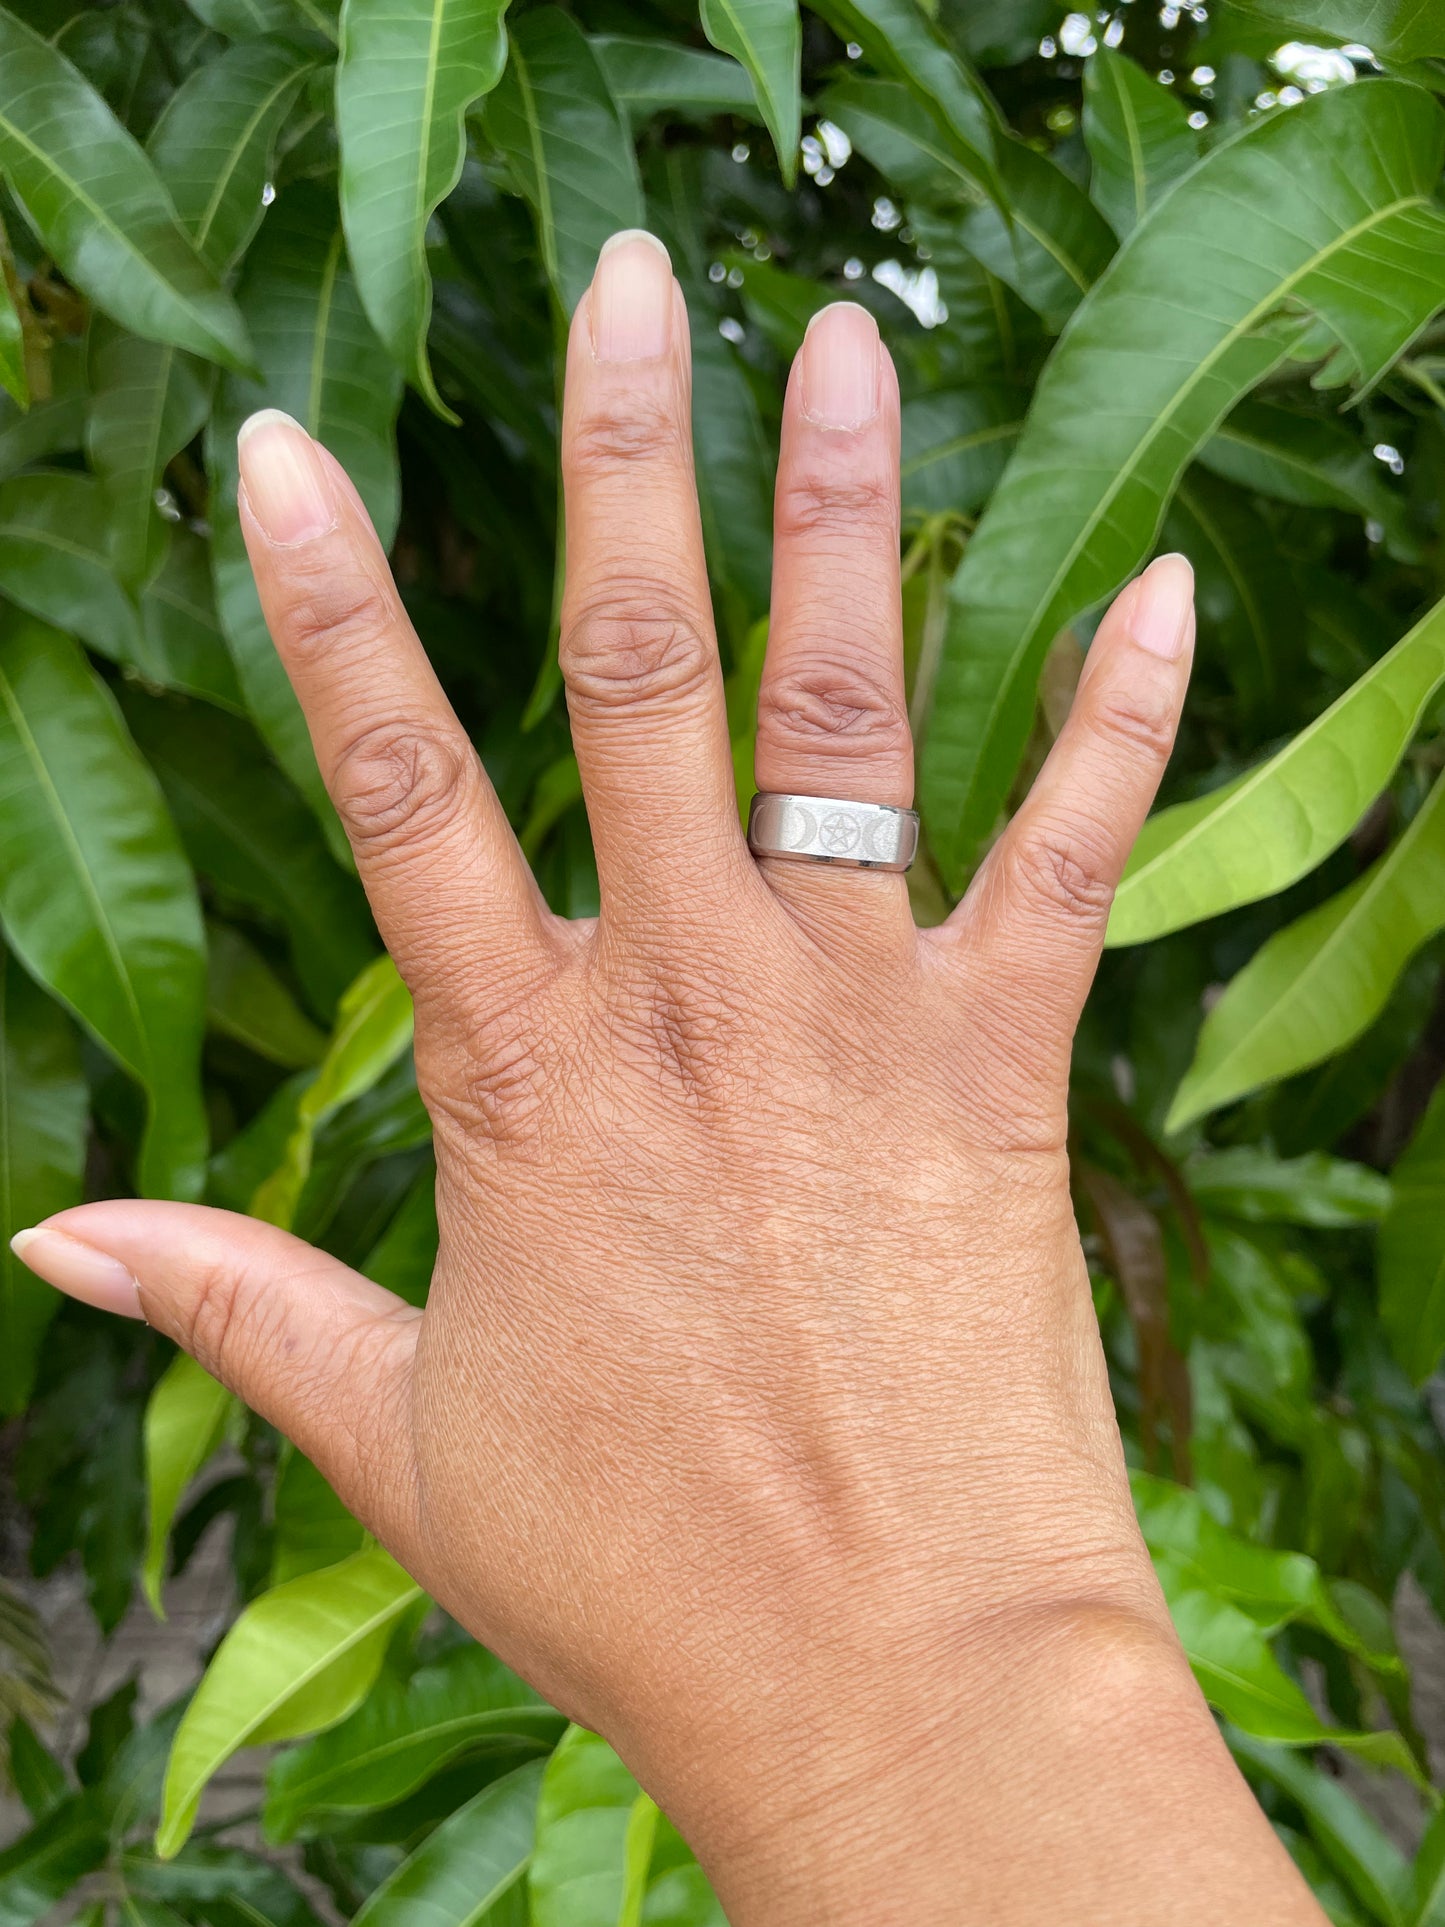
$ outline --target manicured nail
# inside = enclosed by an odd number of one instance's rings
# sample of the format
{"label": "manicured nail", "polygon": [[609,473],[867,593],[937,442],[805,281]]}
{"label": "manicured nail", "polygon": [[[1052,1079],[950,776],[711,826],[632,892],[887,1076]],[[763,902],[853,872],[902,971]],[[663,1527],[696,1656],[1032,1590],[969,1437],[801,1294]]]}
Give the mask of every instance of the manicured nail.
{"label": "manicured nail", "polygon": [[879,334],[872,314],[854,302],[838,302],[819,311],[810,321],[802,350],[801,383],[804,415],[820,426],[837,429],[857,429],[873,419],[879,407]]}
{"label": "manicured nail", "polygon": [[1177,660],[1184,652],[1193,630],[1193,570],[1186,557],[1175,552],[1158,557],[1139,579],[1129,618],[1131,631],[1137,644],[1164,660]]}
{"label": "manicured nail", "polygon": [[337,517],[337,501],[332,482],[309,434],[282,410],[266,409],[252,415],[241,427],[237,440],[243,496],[254,520],[273,545],[292,546],[314,539],[335,525]]}
{"label": "manicured nail", "polygon": [[136,1279],[124,1265],[97,1248],[58,1230],[42,1227],[22,1230],[11,1239],[11,1250],[37,1276],[70,1297],[102,1310],[135,1319],[144,1318]]}
{"label": "manicured nail", "polygon": [[589,320],[594,352],[601,362],[623,362],[655,358],[665,352],[670,339],[673,311],[673,279],[668,251],[656,237],[641,229],[621,231],[608,239],[600,253],[589,297]]}

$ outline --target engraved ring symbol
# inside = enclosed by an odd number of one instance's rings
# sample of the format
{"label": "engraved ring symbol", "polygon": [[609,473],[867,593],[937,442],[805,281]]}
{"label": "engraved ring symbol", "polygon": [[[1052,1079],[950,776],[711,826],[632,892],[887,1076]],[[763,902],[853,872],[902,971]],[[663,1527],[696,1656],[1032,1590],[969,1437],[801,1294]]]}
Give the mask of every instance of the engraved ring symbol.
{"label": "engraved ring symbol", "polygon": [[846,812],[834,811],[825,816],[819,825],[818,838],[825,850],[834,855],[850,854],[857,846],[860,839],[860,826],[856,817]]}

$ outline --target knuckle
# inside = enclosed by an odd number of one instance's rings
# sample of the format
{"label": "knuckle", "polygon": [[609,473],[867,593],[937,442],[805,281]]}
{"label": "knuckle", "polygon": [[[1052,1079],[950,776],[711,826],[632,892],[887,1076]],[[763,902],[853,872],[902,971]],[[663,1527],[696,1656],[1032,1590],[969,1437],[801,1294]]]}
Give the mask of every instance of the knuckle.
{"label": "knuckle", "polygon": [[404,835],[413,842],[418,835],[441,836],[458,819],[475,778],[476,762],[470,745],[419,726],[389,720],[366,729],[346,746],[334,767],[331,788],[338,812],[353,841],[375,848],[383,847]]}
{"label": "knuckle", "polygon": [[589,413],[578,423],[565,451],[564,463],[568,479],[585,482],[607,476],[636,465],[682,459],[686,446],[677,415],[663,398],[633,394],[627,398],[626,406],[600,406]]}
{"label": "knuckle", "polygon": [[204,1368],[230,1386],[239,1380],[241,1361],[237,1360],[238,1332],[245,1332],[247,1345],[257,1342],[250,1317],[238,1321],[238,1312],[245,1285],[244,1274],[231,1259],[217,1259],[202,1266],[196,1275],[194,1296],[184,1313],[178,1341]]}
{"label": "knuckle", "polygon": [[847,476],[806,472],[781,481],[776,500],[776,532],[780,538],[841,536],[852,542],[862,533],[896,543],[900,512],[898,489],[891,477],[859,475]]}
{"label": "knuckle", "polygon": [[440,1135],[449,1140],[462,1155],[483,1145],[497,1152],[521,1152],[542,1143],[549,1074],[541,1052],[526,1033],[503,1035],[493,1027],[484,1036],[473,1039],[460,1066],[453,1060],[442,1077],[427,1076],[419,1057],[418,1074],[426,1104]]}
{"label": "knuckle", "polygon": [[599,709],[622,708],[632,703],[684,698],[697,694],[716,672],[715,654],[699,623],[675,607],[669,589],[641,584],[596,599],[574,615],[564,632],[559,659],[571,698]]}
{"label": "knuckle", "polygon": [[758,738],[772,746],[835,749],[853,755],[864,746],[870,754],[908,756],[911,752],[911,731],[901,692],[892,677],[874,673],[858,663],[845,664],[815,656],[764,680],[759,697]]}
{"label": "knuckle", "polygon": [[1113,691],[1100,695],[1092,713],[1093,726],[1107,744],[1133,752],[1141,752],[1152,763],[1163,765],[1171,754],[1175,731],[1175,720],[1172,705],[1149,702],[1143,694]]}
{"label": "knuckle", "polygon": [[286,637],[293,648],[308,653],[369,649],[383,640],[396,624],[391,599],[380,585],[366,575],[349,575],[318,567],[313,573],[303,569],[290,585],[286,608]]}
{"label": "knuckle", "polygon": [[1076,833],[1051,824],[1024,836],[1014,854],[1013,869],[1017,886],[1027,905],[1042,909],[1048,916],[1085,926],[1091,933],[1107,916],[1114,894],[1114,884],[1098,852]]}

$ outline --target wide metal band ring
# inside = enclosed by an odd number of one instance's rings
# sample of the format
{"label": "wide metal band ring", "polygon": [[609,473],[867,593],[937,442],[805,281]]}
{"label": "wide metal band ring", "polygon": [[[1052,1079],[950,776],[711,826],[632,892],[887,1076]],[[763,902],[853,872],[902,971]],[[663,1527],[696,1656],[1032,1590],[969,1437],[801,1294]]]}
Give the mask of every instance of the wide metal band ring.
{"label": "wide metal band ring", "polygon": [[748,842],[754,855],[898,873],[907,871],[917,852],[920,819],[914,810],[845,799],[760,792],[753,797],[749,815]]}

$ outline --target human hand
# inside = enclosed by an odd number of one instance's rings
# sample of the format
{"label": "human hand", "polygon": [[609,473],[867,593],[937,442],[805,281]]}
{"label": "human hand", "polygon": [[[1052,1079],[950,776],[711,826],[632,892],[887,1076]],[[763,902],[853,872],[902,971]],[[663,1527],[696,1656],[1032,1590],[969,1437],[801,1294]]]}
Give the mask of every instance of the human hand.
{"label": "human hand", "polygon": [[[1216,1738],[1174,1639],[1135,1524],[1068,1186],[1065,1109],[1071,1037],[1097,962],[1110,896],[1164,766],[1184,693],[1193,635],[1188,564],[1165,557],[1120,596],[1098,631],[1071,716],[1031,794],[945,926],[916,931],[901,876],[751,857],[740,829],[691,465],[687,317],[662,249],[636,235],[611,243],[571,328],[563,433],[568,570],[560,655],[602,883],[600,919],[572,926],[550,915],[404,613],[362,507],[337,463],[284,417],[258,416],[242,435],[242,517],[260,594],[385,939],[415,997],[417,1078],[435,1127],[441,1253],[424,1315],[274,1227],[205,1208],[119,1200],[68,1211],[19,1241],[27,1264],[75,1295],[150,1319],[298,1443],[362,1520],[455,1616],[571,1716],[603,1732],[694,1843],[734,1921],[1028,1919],[1110,1919],[1130,1848],[1097,1798],[1132,1748],[1152,1748],[1192,1825],[1201,1799],[1218,1809],[1199,1853],[1246,1838],[1258,1918],[1316,1920]],[[762,788],[907,805],[913,785],[898,601],[898,388],[870,316],[844,303],[816,319],[791,377],[779,474],[773,612],[755,758]],[[1165,1827],[1128,1869],[1156,1903],[1180,1848]],[[1043,1798],[1050,1818],[1020,1846],[1011,1817]]]}

